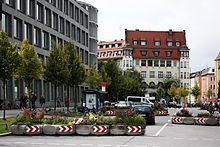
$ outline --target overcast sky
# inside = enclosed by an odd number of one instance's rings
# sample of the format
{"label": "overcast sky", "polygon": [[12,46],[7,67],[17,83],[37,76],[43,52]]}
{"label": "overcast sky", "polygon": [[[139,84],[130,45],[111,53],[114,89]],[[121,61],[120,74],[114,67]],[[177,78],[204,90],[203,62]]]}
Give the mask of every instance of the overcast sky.
{"label": "overcast sky", "polygon": [[217,56],[220,51],[220,0],[80,0],[90,4],[94,6],[98,9],[98,41],[112,41],[116,39],[125,39],[125,27],[129,30],[133,30],[137,29],[141,30],[158,31],[168,31],[170,28],[174,31],[181,31],[186,30],[186,35],[187,45],[190,49],[190,59],[191,72],[195,71],[200,70],[207,67],[214,67],[214,60]]}

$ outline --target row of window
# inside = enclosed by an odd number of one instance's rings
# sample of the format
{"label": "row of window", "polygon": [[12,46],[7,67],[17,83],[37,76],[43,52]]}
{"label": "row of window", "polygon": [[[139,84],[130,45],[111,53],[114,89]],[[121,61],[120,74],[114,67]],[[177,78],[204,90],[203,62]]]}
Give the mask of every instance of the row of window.
{"label": "row of window", "polygon": [[180,78],[183,79],[190,79],[190,76],[189,72],[181,72],[180,74]]}
{"label": "row of window", "polygon": [[[149,78],[165,78],[163,77],[170,78],[172,77],[172,72],[170,71],[165,72],[161,71],[158,71],[157,73],[157,77],[156,76],[156,72],[154,71],[149,71]],[[141,71],[141,77],[143,78],[147,78],[147,71]]]}
{"label": "row of window", "polygon": [[122,56],[123,55],[123,51],[121,50],[117,50],[119,51],[110,51],[102,52],[98,52],[98,57],[111,57],[114,56],[112,57]]}
{"label": "row of window", "polygon": [[116,43],[114,44],[110,44],[98,45],[98,49],[106,48],[110,48],[121,47],[122,45],[122,43]]}
{"label": "row of window", "polygon": [[[139,40],[133,40],[133,45],[137,45],[146,46],[148,44],[146,40],[142,40],[138,41]],[[166,44],[168,46],[180,46],[181,45],[179,41],[167,41]],[[161,46],[161,41],[154,41],[154,46]]]}
{"label": "row of window", "polygon": [[183,68],[189,68],[189,62],[187,61],[181,61],[180,63],[180,67]]}
{"label": "row of window", "polygon": [[[149,51],[144,50],[141,50],[140,52],[142,56],[147,56],[148,52]],[[152,51],[155,57],[158,57],[160,55],[160,51]],[[172,55],[172,51],[165,51],[166,55],[166,57],[171,57]]]}
{"label": "row of window", "polygon": [[[54,23],[50,21],[57,18],[57,14],[52,12],[51,11],[49,8],[44,7],[41,3],[37,2],[36,7],[35,5],[35,0],[5,0],[5,3],[27,15],[33,18],[35,18],[41,22],[46,24],[49,26]],[[85,27],[88,28],[88,15],[86,14],[71,2],[68,0],[45,0],[50,3],[64,13],[72,18]],[[54,14],[52,17],[52,13]],[[36,12],[35,10],[36,8]]]}
{"label": "row of window", "polygon": [[136,65],[138,66],[140,65],[146,67],[146,66],[151,67],[177,67],[177,61],[173,60],[175,61],[169,60],[140,60],[142,61],[136,60]]}
{"label": "row of window", "polygon": [[[13,32],[13,36],[17,39],[20,40],[27,39],[29,42],[30,43],[40,47],[42,46],[44,48],[48,49],[50,48],[49,43],[50,45],[49,34],[50,33],[41,30],[41,29],[34,26],[33,25],[26,22],[23,22],[21,19],[14,17],[13,22],[13,30],[12,29],[12,19],[11,15],[7,14],[8,13],[3,13],[2,16],[2,28],[11,38]],[[88,33],[87,33],[79,28],[72,24],[70,24],[67,20],[66,27],[66,34],[70,34],[67,36],[88,47]],[[51,40],[53,40],[53,35],[51,35]]]}

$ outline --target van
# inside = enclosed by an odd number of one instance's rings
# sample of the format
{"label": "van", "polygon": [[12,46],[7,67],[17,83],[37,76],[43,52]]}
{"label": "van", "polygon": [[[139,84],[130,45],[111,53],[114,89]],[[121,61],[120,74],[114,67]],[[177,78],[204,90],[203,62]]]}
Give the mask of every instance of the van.
{"label": "van", "polygon": [[127,96],[126,101],[136,102],[149,103],[152,107],[153,105],[153,104],[148,98],[139,96]]}

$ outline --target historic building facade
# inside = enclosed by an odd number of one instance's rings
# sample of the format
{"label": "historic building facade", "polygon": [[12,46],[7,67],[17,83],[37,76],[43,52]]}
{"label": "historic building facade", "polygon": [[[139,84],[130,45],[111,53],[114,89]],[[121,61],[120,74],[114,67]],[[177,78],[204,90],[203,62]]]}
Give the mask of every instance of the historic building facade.
{"label": "historic building facade", "polygon": [[[74,40],[77,50],[77,51],[86,67],[87,68],[97,63],[97,26],[97,16],[98,10],[92,5],[74,0],[9,0],[5,0],[2,4],[1,18],[0,29],[4,30],[8,35],[11,41],[17,43],[20,47],[22,40],[27,39],[30,44],[34,46],[35,50],[44,63],[49,55],[49,51],[51,50],[51,41],[53,40],[63,45],[70,40]],[[48,102],[53,101],[56,92],[62,100],[67,94],[67,87],[61,86],[56,90],[54,86],[50,83],[45,82],[42,78],[41,80],[34,81],[33,88],[34,92],[37,94],[38,98],[43,94]],[[18,99],[22,93],[27,93],[25,83],[21,80],[13,78],[15,79],[9,81],[7,94],[8,94],[9,101],[19,100]],[[76,91],[71,90],[70,95],[72,103],[73,99],[77,99],[78,103],[82,97],[81,91],[87,88],[82,86],[77,86]],[[0,95],[2,98],[2,91]]]}
{"label": "historic building facade", "polygon": [[220,80],[220,53],[219,53],[215,60],[215,79],[216,77],[215,84],[215,88],[216,86],[215,93],[217,97],[219,90],[218,92],[219,85],[218,84]]}

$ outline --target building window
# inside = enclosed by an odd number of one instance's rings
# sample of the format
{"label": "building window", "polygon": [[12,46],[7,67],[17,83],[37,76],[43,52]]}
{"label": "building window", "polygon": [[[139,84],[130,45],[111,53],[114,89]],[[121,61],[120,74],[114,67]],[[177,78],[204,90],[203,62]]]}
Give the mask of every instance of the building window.
{"label": "building window", "polygon": [[60,27],[60,33],[64,34],[64,18],[60,17],[60,23],[59,21]]}
{"label": "building window", "polygon": [[88,57],[88,51],[85,51],[85,63],[87,66],[89,62]]}
{"label": "building window", "polygon": [[88,28],[88,16],[89,15],[85,14],[85,27]]}
{"label": "building window", "polygon": [[171,67],[172,62],[169,60],[167,62],[166,60],[166,65],[167,67]]}
{"label": "building window", "polygon": [[15,0],[5,0],[5,3],[9,5],[14,8],[15,4]]}
{"label": "building window", "polygon": [[20,40],[22,39],[22,21],[20,19],[16,18],[14,18],[14,37]]}
{"label": "building window", "polygon": [[160,60],[160,67],[165,67],[165,60]]}
{"label": "building window", "polygon": [[56,7],[56,0],[50,0],[50,2],[52,5]]}
{"label": "building window", "polygon": [[49,49],[49,33],[44,31],[42,33],[42,47],[46,49]]}
{"label": "building window", "polygon": [[167,57],[171,57],[172,55],[172,51],[166,51],[166,55]]}
{"label": "building window", "polygon": [[146,66],[146,60],[141,60],[141,66]]}
{"label": "building window", "polygon": [[153,66],[153,61],[152,60],[148,60],[148,66],[151,66],[149,67]]}
{"label": "building window", "polygon": [[74,4],[70,2],[70,17],[74,19]]}
{"label": "building window", "polygon": [[10,36],[12,35],[11,31],[12,33],[12,25],[11,21],[12,23],[11,19],[11,15],[7,14],[4,14],[3,12],[2,17],[2,22],[1,20],[2,26],[2,30],[3,30],[8,34],[6,35]]}
{"label": "building window", "polygon": [[173,42],[172,41],[168,41],[167,44],[167,46],[173,46]]}
{"label": "building window", "polygon": [[24,39],[28,40],[29,43],[32,43],[32,25],[27,23],[25,23],[24,26]]}
{"label": "building window", "polygon": [[140,51],[142,56],[146,56],[147,55],[147,51]]}
{"label": "building window", "polygon": [[84,24],[84,20],[83,22],[84,18],[83,15],[83,11],[80,10],[80,24],[83,25]]}
{"label": "building window", "polygon": [[181,72],[180,78],[183,79],[183,72]]}
{"label": "building window", "polygon": [[180,42],[177,41],[176,44],[176,46],[180,46]]}
{"label": "building window", "polygon": [[75,35],[76,29],[75,25],[72,24],[71,31],[71,37],[74,41],[76,38],[76,33]]}
{"label": "building window", "polygon": [[[44,14],[43,9],[43,5],[39,3],[37,3],[36,14],[36,19],[41,22],[43,22]],[[45,14],[46,14],[46,13],[45,12]],[[45,18],[46,18],[46,17],[45,16]],[[45,20],[45,22],[46,22],[46,21]]]}
{"label": "building window", "polygon": [[163,78],[163,71],[158,71],[158,78]]}
{"label": "building window", "polygon": [[70,22],[68,21],[66,21],[66,36],[70,37]]}
{"label": "building window", "polygon": [[155,71],[150,71],[150,78],[155,78]]}
{"label": "building window", "polygon": [[82,31],[82,44],[85,45],[85,38],[86,40],[85,35],[85,31]]}
{"label": "building window", "polygon": [[77,7],[75,7],[75,19],[78,23],[79,21],[79,8]]}
{"label": "building window", "polygon": [[45,23],[47,26],[51,26],[51,10],[47,8],[45,8]]}
{"label": "building window", "polygon": [[133,45],[138,45],[138,41],[137,40],[133,40]]}
{"label": "building window", "polygon": [[173,61],[173,66],[176,67],[177,65],[177,61]]}
{"label": "building window", "polygon": [[180,67],[183,68],[183,61],[181,61]]}
{"label": "building window", "polygon": [[27,8],[27,14],[32,17],[34,18],[35,16],[35,0],[27,0],[27,4],[25,5],[27,5],[26,10]]}
{"label": "building window", "polygon": [[146,46],[146,40],[141,40],[141,44],[142,46]]}
{"label": "building window", "polygon": [[34,45],[39,46],[40,48],[41,40],[41,30],[39,28],[35,27],[34,28],[34,36],[33,34],[34,38]]}
{"label": "building window", "polygon": [[17,0],[17,10],[19,10],[23,12],[25,12],[25,1],[23,0]]}
{"label": "building window", "polygon": [[158,67],[159,65],[159,60],[154,60],[154,67]]}
{"label": "building window", "polygon": [[64,10],[63,9],[63,0],[58,0],[58,5],[57,6],[60,11]]}
{"label": "building window", "polygon": [[68,9],[69,11],[68,4],[68,0],[64,0],[64,13],[68,15]]}
{"label": "building window", "polygon": [[112,51],[108,51],[107,53],[107,57],[113,56],[112,55]]}
{"label": "building window", "polygon": [[186,62],[185,60],[184,62],[184,68],[186,68],[187,67]]}
{"label": "building window", "polygon": [[79,42],[80,44],[81,40],[81,33],[80,28],[77,28],[77,42]]}
{"label": "building window", "polygon": [[160,51],[153,51],[154,56],[157,57],[159,56]]}
{"label": "building window", "polygon": [[161,44],[161,42],[159,41],[155,41],[154,44],[156,46],[160,46]]}
{"label": "building window", "polygon": [[56,30],[58,30],[58,14],[57,14],[53,12],[52,21],[52,28]]}
{"label": "building window", "polygon": [[167,78],[171,78],[172,76],[172,74],[169,70],[167,73],[166,71],[166,76]]}
{"label": "building window", "polygon": [[146,78],[146,71],[141,71],[141,76],[142,78]]}
{"label": "building window", "polygon": [[139,66],[139,61],[140,60],[136,59],[136,66]]}
{"label": "building window", "polygon": [[186,74],[186,72],[184,72],[184,79],[187,79]]}

